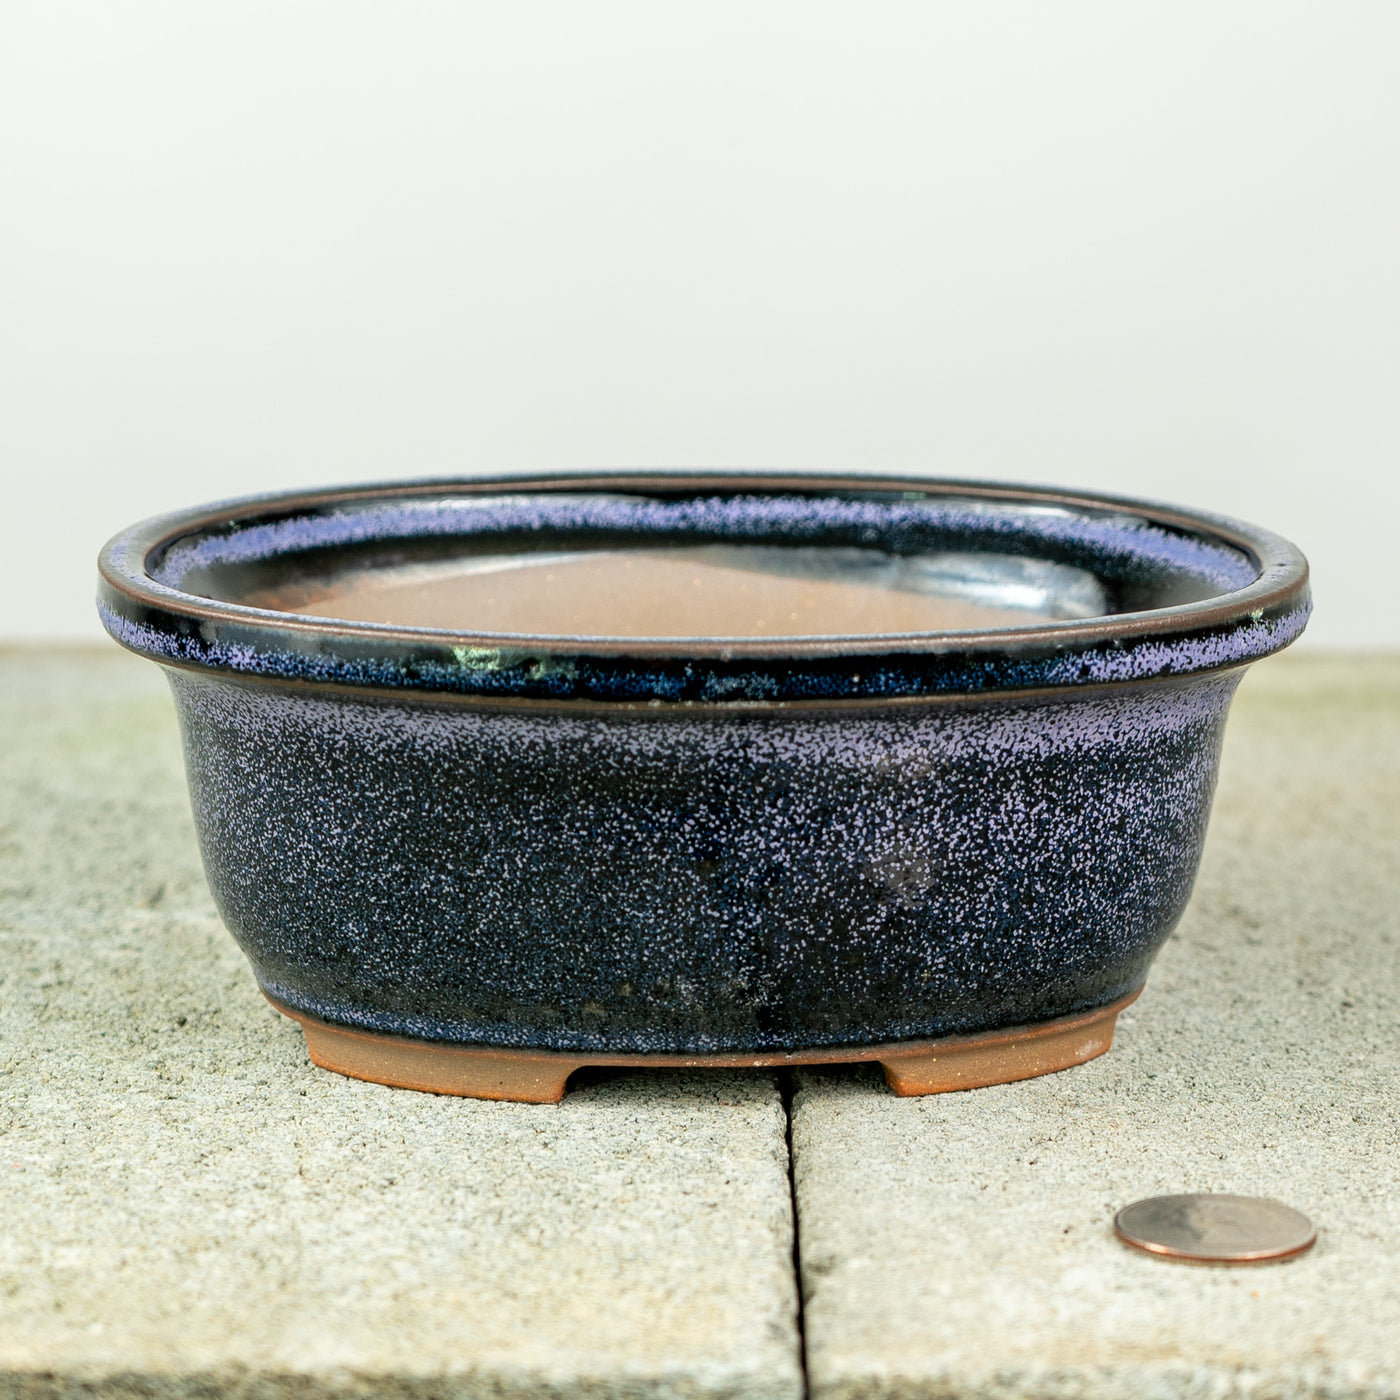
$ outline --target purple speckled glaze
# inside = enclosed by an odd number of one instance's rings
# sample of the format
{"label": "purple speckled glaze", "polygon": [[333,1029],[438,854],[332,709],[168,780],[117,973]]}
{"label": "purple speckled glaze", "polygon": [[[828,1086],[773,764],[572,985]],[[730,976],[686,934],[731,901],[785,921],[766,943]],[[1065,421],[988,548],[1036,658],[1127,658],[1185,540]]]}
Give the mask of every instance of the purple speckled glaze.
{"label": "purple speckled glaze", "polygon": [[[613,476],[595,479],[425,483],[262,499],[165,518],[119,535],[103,554],[99,609],[113,637],[167,666],[181,719],[194,812],[213,894],[266,990],[287,1006],[332,1023],[456,1044],[608,1052],[784,1051],[886,1043],[1021,1025],[1105,1006],[1136,988],[1188,899],[1203,843],[1225,717],[1242,666],[1293,641],[1309,615],[1306,566],[1292,545],[1250,527],[1135,501],[960,482]],[[1030,556],[1092,573],[1112,600],[1107,615],[969,632],[788,639],[533,637],[337,622],[239,605],[239,589],[284,559],[400,558],[405,548],[613,547],[640,539],[658,543],[734,541]]]}
{"label": "purple speckled glaze", "polygon": [[838,531],[867,543],[896,543],[913,535],[922,543],[936,536],[1014,543],[1031,534],[1041,543],[1092,550],[1100,565],[1146,562],[1200,574],[1225,591],[1252,583],[1257,571],[1236,550],[1202,538],[1168,532],[1142,518],[1122,513],[1091,515],[1042,513],[1037,516],[997,503],[972,500],[861,500],[843,496],[731,495],[665,500],[606,494],[590,495],[513,493],[495,497],[377,502],[247,526],[233,533],[208,535],[178,541],[153,562],[152,577],[178,590],[192,569],[217,564],[258,561],[296,551],[393,539],[478,536],[509,531],[617,532],[632,537],[653,535],[722,537],[728,540],[767,539],[777,535],[791,542],[818,542]]}
{"label": "purple speckled glaze", "polygon": [[359,702],[173,672],[206,868],[222,914],[251,959],[263,986],[287,1006],[336,1022],[420,1037],[492,1045],[635,1051],[785,1050],[919,1038],[1063,1015],[1109,1002],[1137,986],[1187,900],[1204,836],[1225,713],[1239,673],[1037,704],[954,704],[871,715],[729,714],[637,718]]}

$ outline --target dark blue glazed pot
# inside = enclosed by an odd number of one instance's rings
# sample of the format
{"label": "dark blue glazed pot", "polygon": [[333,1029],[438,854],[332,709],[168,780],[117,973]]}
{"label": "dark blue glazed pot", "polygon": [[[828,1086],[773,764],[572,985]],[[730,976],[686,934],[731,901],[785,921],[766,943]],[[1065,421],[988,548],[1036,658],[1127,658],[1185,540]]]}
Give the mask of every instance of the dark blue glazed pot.
{"label": "dark blue glazed pot", "polygon": [[[1293,641],[1309,613],[1306,564],[1292,545],[1253,527],[1142,503],[1054,491],[926,480],[617,475],[595,478],[415,483],[255,499],[149,521],[116,537],[102,554],[99,609],[113,637],[167,667],[180,713],[193,806],[213,894],[265,990],[292,1012],[335,1026],[458,1045],[579,1052],[787,1052],[884,1044],[1026,1026],[1107,1006],[1134,992],[1187,902],[1204,838],[1226,711],[1244,665]],[[1022,622],[975,629],[856,635],[649,637],[501,634],[321,617],[289,608],[317,579],[439,567],[443,560],[641,547],[731,549],[744,546],[866,571],[916,568],[977,600],[1040,588]]]}

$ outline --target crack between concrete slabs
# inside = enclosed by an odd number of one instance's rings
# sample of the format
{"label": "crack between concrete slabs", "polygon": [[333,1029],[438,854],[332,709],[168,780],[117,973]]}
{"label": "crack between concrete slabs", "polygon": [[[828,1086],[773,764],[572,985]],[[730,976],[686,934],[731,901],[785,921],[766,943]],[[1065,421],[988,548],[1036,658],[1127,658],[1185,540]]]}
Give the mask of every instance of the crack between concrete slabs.
{"label": "crack between concrete slabs", "polygon": [[793,1106],[797,1088],[795,1070],[789,1068],[778,1071],[778,1083],[785,1120],[785,1138],[792,1227],[792,1263],[795,1291],[796,1315],[803,1400],[810,1399],[805,1317],[804,1284],[801,1260],[800,1219],[795,1177],[795,1159],[793,1145]]}

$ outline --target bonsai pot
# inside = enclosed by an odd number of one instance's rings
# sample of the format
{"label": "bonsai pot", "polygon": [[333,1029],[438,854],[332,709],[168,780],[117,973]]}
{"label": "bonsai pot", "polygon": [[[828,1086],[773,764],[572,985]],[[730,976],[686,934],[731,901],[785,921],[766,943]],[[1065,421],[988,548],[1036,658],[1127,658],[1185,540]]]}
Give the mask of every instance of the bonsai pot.
{"label": "bonsai pot", "polygon": [[1245,666],[1299,636],[1309,612],[1306,562],[1292,545],[1263,530],[1211,516],[1099,495],[970,482],[798,476],[611,474],[605,476],[417,482],[260,497],[153,519],[117,535],[100,556],[99,610],[113,638],[166,668],[180,716],[192,805],[212,893],[268,998],[301,1023],[318,1064],[385,1083],[487,1097],[557,1100],[572,1069],[592,1064],[783,1064],[878,1059],[897,1093],[969,1087],[1060,1069],[1100,1053],[1188,899],[1204,839],[1227,708]]}

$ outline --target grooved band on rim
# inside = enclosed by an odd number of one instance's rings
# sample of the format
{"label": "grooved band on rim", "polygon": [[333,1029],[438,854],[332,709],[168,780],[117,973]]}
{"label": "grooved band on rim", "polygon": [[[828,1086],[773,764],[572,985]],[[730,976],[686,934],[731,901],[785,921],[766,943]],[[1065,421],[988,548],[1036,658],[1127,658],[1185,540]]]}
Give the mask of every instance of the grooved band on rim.
{"label": "grooved band on rim", "polygon": [[[954,480],[803,476],[619,473],[594,476],[423,481],[261,497],[173,514],[135,526],[110,541],[100,558],[99,608],[106,628],[120,643],[157,661],[235,676],[468,698],[717,707],[767,702],[800,704],[987,695],[1132,683],[1241,666],[1280,649],[1300,635],[1310,610],[1306,561],[1292,545],[1269,532],[1223,518],[1117,497]],[[754,640],[722,637],[638,638],[481,633],[335,620],[253,607],[182,590],[161,562],[174,552],[253,548],[273,553],[317,548],[343,536],[379,542],[474,531],[466,518],[503,511],[521,531],[568,513],[572,501],[587,528],[658,538],[683,527],[730,538],[799,538],[803,530],[863,530],[897,550],[900,531],[925,531],[995,553],[1012,533],[1020,553],[1054,545],[1099,560],[1231,555],[1246,568],[1218,576],[1198,601],[1008,628]]]}

